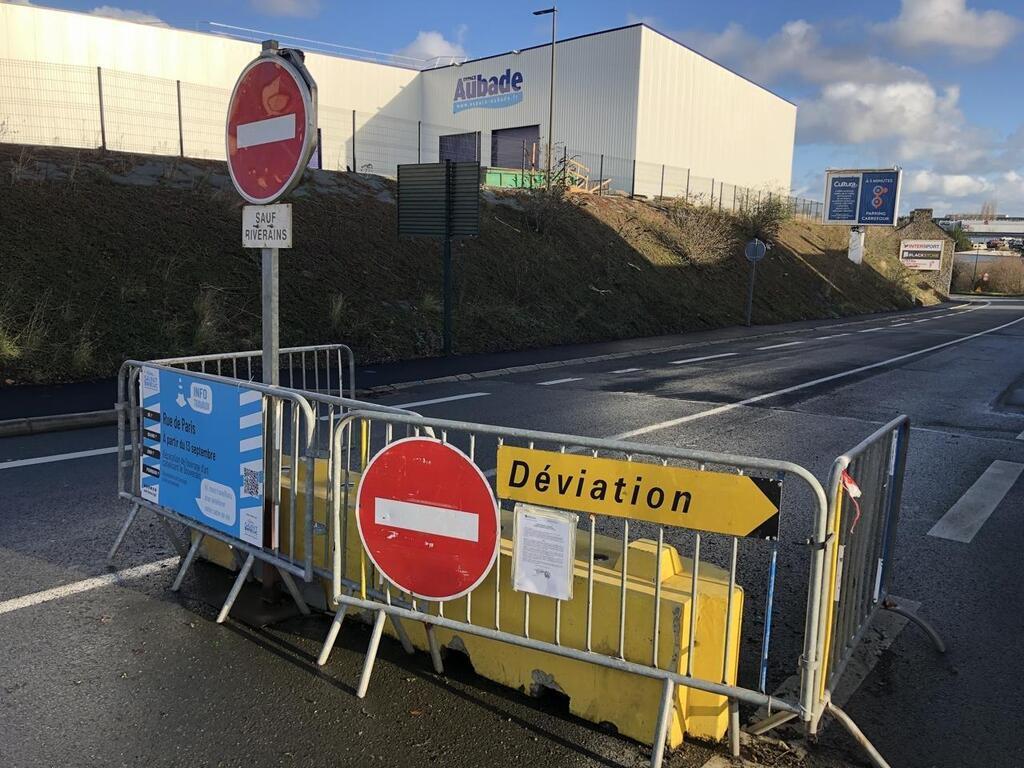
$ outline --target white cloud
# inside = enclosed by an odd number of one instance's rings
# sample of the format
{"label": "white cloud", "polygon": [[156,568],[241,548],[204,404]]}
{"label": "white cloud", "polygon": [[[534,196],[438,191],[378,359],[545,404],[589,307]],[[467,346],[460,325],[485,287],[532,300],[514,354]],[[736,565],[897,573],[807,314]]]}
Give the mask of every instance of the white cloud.
{"label": "white cloud", "polygon": [[908,175],[907,190],[913,193],[928,195],[942,195],[948,198],[962,198],[974,195],[983,195],[991,192],[994,185],[990,180],[982,176],[965,174],[942,174],[927,170],[913,172]]}
{"label": "white cloud", "polygon": [[449,41],[440,31],[419,31],[415,39],[409,44],[395,53],[399,56],[429,62],[440,60],[445,63],[452,58],[466,58],[466,51],[462,43],[466,29],[464,25],[457,30],[456,41]]}
{"label": "white cloud", "polygon": [[260,13],[273,16],[284,16],[306,18],[316,17],[321,11],[321,0],[250,0],[252,8]]}
{"label": "white cloud", "polygon": [[924,75],[914,69],[885,60],[859,49],[831,47],[824,43],[817,28],[805,20],[799,19],[788,22],[775,34],[763,40],[751,35],[739,24],[730,24],[722,32],[714,34],[691,32],[681,35],[683,40],[711,59],[732,65],[757,82],[769,83],[793,76],[810,83],[821,84],[844,80],[867,82],[887,82],[916,79],[925,80]]}
{"label": "white cloud", "polygon": [[903,0],[900,15],[892,21],[876,25],[875,30],[907,48],[914,49],[932,48],[939,54],[952,52],[968,58],[990,58],[1009,43],[1022,29],[1021,20],[1000,11],[992,10],[979,11],[967,7],[966,0]]}
{"label": "white cloud", "polygon": [[157,16],[147,12],[133,9],[124,9],[117,7],[108,5],[104,5],[93,8],[88,12],[93,15],[102,16],[121,20],[154,25],[167,26],[165,22]]}

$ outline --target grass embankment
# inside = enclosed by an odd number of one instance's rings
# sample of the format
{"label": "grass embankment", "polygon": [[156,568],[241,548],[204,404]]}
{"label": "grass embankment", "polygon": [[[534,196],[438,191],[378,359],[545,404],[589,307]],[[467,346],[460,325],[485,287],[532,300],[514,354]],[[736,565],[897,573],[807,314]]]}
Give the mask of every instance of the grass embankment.
{"label": "grass embankment", "polygon": [[[254,348],[260,345],[260,255],[240,248],[240,200],[231,188],[222,163],[8,146],[0,148],[0,249],[0,383],[50,382],[111,375],[123,359]],[[662,334],[741,323],[749,271],[741,246],[751,231],[766,224],[701,209],[584,195],[556,199],[487,193],[482,212],[481,237],[456,243],[456,352],[469,353]],[[436,241],[397,239],[393,183],[380,178],[317,171],[295,194],[295,248],[281,256],[281,334],[283,345],[343,341],[349,343],[363,362],[439,354],[441,318],[440,247]],[[754,322],[763,323],[891,310],[928,300],[895,268],[895,253],[856,267],[845,258],[846,231],[793,220],[782,222],[769,255],[759,267]]]}

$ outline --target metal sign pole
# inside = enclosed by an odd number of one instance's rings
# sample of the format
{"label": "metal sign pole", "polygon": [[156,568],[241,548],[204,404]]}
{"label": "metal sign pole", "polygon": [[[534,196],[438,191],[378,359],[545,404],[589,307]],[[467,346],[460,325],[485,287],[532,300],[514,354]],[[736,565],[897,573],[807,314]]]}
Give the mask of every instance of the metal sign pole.
{"label": "metal sign pole", "polygon": [[[262,248],[262,383],[277,386],[279,383],[279,248]],[[269,398],[266,424],[265,477],[264,488],[272,515],[271,536],[271,546],[278,546],[277,511],[280,496],[277,488],[278,468],[276,464],[278,454],[277,447],[281,441],[280,400]]]}
{"label": "metal sign pole", "polygon": [[443,354],[447,356],[452,354],[452,312],[453,290],[453,270],[451,249],[452,229],[452,201],[454,181],[453,174],[453,167],[450,160],[446,160],[445,171],[446,184],[445,193],[445,230],[443,243]]}
{"label": "metal sign pole", "polygon": [[752,304],[753,300],[756,276],[757,262],[755,261],[751,263],[751,268],[749,285],[746,308],[745,321],[746,326],[750,327],[752,319]]}

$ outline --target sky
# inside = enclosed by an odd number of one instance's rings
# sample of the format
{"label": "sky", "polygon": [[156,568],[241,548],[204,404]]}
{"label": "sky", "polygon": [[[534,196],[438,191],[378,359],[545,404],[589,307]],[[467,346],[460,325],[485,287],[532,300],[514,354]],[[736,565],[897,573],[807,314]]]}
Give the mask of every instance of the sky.
{"label": "sky", "polygon": [[[825,167],[904,167],[905,177],[902,208],[931,207],[939,214],[977,211],[988,201],[1001,213],[1024,216],[1024,103],[1019,82],[1024,63],[1024,0],[914,0],[835,3],[818,0],[720,0],[710,3],[669,0],[565,0],[559,2],[558,31],[561,38],[642,21],[795,102],[799,108],[793,176],[794,193],[820,200]],[[531,14],[551,1],[487,3],[443,0],[379,0],[373,3],[344,0],[123,0],[120,6],[97,4],[95,0],[32,0],[38,4],[208,31],[212,21],[382,52],[422,58],[451,55],[476,57],[543,43],[551,37],[548,19]]]}

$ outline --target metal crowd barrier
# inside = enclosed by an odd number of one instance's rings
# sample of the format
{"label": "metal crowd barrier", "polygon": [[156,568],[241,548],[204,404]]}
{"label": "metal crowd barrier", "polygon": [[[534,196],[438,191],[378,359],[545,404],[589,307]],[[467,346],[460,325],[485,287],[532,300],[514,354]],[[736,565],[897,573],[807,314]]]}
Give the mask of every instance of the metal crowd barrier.
{"label": "metal crowd barrier", "polygon": [[828,547],[817,643],[822,652],[822,663],[814,676],[815,704],[810,725],[813,734],[825,711],[834,714],[868,750],[878,766],[887,765],[848,717],[832,701],[832,695],[850,660],[880,610],[891,610],[918,624],[930,637],[939,651],[944,652],[946,647],[937,632],[920,615],[905,610],[891,600],[892,564],[898,528],[904,476],[910,432],[910,420],[902,415],[879,429],[834,461],[829,477]]}
{"label": "metal crowd barrier", "polygon": [[[124,362],[118,378],[118,492],[131,506],[108,556],[111,563],[141,509],[154,511],[183,559],[171,588],[176,591],[207,537],[229,545],[239,571],[216,621],[223,623],[256,561],[275,569],[302,613],[310,611],[294,578],[325,583],[335,615],[317,663],[326,663],[348,610],[370,611],[375,620],[356,695],[366,694],[384,626],[388,618],[407,651],[413,648],[403,621],[423,623],[435,669],[443,669],[434,629],[442,628],[662,681],[662,689],[653,741],[652,766],[661,766],[677,685],[727,698],[730,748],[739,754],[739,702],[767,708],[769,716],[747,730],[758,734],[796,718],[813,734],[827,711],[861,743],[878,766],[887,765],[853,721],[830,699],[853,653],[879,610],[896,610],[923,627],[943,651],[941,639],[921,617],[906,613],[888,599],[909,433],[908,418],[894,419],[834,462],[827,493],[808,470],[792,462],[423,417],[416,413],[342,397],[346,361],[351,393],[355,389],[351,351],[343,345],[282,349],[282,360],[301,389],[259,383],[259,352]],[[360,542],[350,542],[355,490],[372,456],[395,440],[427,435],[460,449],[489,478],[495,477],[499,449],[507,447],[612,458],[649,466],[678,467],[782,482],[796,479],[811,496],[811,520],[788,520],[779,503],[779,529],[766,540],[587,512],[580,515],[582,532],[591,536],[585,588],[568,600],[536,598],[534,613],[553,600],[553,639],[531,636],[530,595],[501,586],[501,554],[485,579],[464,597],[465,607],[425,600],[398,591],[374,566]],[[139,377],[144,368],[173,372],[259,394],[264,425],[269,413],[280,412],[276,446],[265,445],[264,516],[270,530],[261,547],[236,538],[143,497],[140,467],[145,451]],[[779,573],[802,571],[791,562],[779,564],[778,536],[801,522],[806,528],[807,584],[800,657],[779,662],[770,656],[773,604]],[[765,560],[766,573],[756,685],[740,685],[729,668],[737,568],[741,556]],[[659,656],[662,553],[671,548],[692,554],[690,605],[682,671],[668,667]],[[728,573],[725,646],[721,651],[720,674],[697,676],[694,671],[701,565],[712,560]],[[628,569],[631,536],[656,542],[653,609],[647,616],[627,612],[627,584],[638,580]],[[800,669],[799,695],[778,698],[765,690],[770,662],[773,669]],[[585,627],[581,643],[565,642],[560,631],[563,605],[579,611],[585,600]],[[597,534],[616,537],[621,548],[614,568],[596,563],[594,543]],[[640,652],[626,646],[626,628],[638,622],[651,622],[650,646]],[[594,615],[617,617],[617,640],[593,636]],[[493,616],[472,610],[473,593],[486,585],[493,591]],[[511,627],[501,622],[501,603],[522,600],[523,622]],[[594,589],[595,573],[618,578],[613,598],[598,599]],[[192,534],[187,548],[167,522],[184,525]],[[498,494],[499,509],[511,513],[515,502]]]}
{"label": "metal crowd barrier", "polygon": [[[283,582],[303,613],[309,610],[292,576],[298,576],[308,583],[316,577],[333,579],[330,556],[317,557],[317,540],[329,540],[332,522],[325,507],[317,507],[315,496],[315,458],[325,456],[336,421],[353,408],[414,416],[412,411],[365,403],[320,391],[305,391],[259,383],[259,351],[165,359],[153,362],[127,361],[121,367],[118,378],[118,494],[130,502],[129,512],[109,552],[108,565],[112,563],[141,508],[153,510],[183,561],[171,588],[177,592],[206,537],[219,541],[245,556],[239,564],[239,574],[217,621],[223,622],[256,560],[277,568]],[[230,384],[242,390],[260,393],[264,423],[276,402],[279,422],[277,446],[264,446],[265,466],[272,474],[264,479],[265,505],[270,522],[269,544],[255,546],[144,498],[141,491],[140,460],[144,454],[142,408],[139,399],[139,377],[143,368],[168,371],[185,371],[191,379]],[[329,387],[331,382],[340,382],[346,362],[351,393],[354,389],[354,365],[350,348],[344,345],[282,349],[281,362],[290,366],[296,361],[303,367],[291,377]],[[196,533],[187,547],[167,523],[173,521]],[[322,354],[328,363],[320,367],[315,360]],[[329,372],[336,359],[335,378]],[[308,363],[314,364],[307,378]]]}
{"label": "metal crowd barrier", "polygon": [[[145,453],[143,442],[144,430],[142,405],[139,401],[139,378],[143,369],[178,372],[182,370],[171,365],[128,360],[121,366],[118,379],[118,495],[131,503],[129,513],[108,554],[108,564],[112,562],[140,509],[145,508],[156,513],[184,559],[172,587],[176,592],[206,537],[223,541],[245,556],[234,584],[218,618],[219,623],[224,621],[257,559],[277,569],[283,582],[303,613],[309,611],[292,577],[297,576],[308,582],[314,575],[312,539],[314,532],[313,507],[313,455],[310,449],[316,423],[314,412],[302,393],[259,383],[194,371],[189,372],[190,379],[231,384],[239,389],[260,394],[264,418],[269,404],[278,403],[281,423],[288,428],[277,433],[282,436],[277,447],[263,449],[276,451],[280,459],[274,465],[277,469],[275,476],[263,478],[265,505],[270,514],[271,541],[269,546],[260,546],[235,538],[146,498],[142,494],[140,464]],[[307,465],[302,532],[305,545],[302,555],[297,553],[296,515],[291,515],[291,530],[284,547],[280,527],[282,474],[301,464]],[[179,523],[195,533],[187,551],[167,524],[167,520]],[[295,482],[290,482],[291,510],[297,510],[298,489]]]}
{"label": "metal crowd barrier", "polygon": [[[805,625],[801,657],[790,661],[801,666],[802,685],[799,700],[779,699],[764,691],[777,556],[775,542],[760,542],[768,563],[764,631],[760,660],[760,689],[728,683],[730,649],[725,647],[720,676],[707,680],[693,675],[694,645],[702,545],[708,550],[715,540],[728,561],[729,585],[726,626],[731,626],[740,537],[696,531],[596,514],[581,515],[592,538],[585,597],[575,596],[571,600],[586,600],[585,641],[578,648],[563,643],[558,634],[563,601],[555,600],[554,642],[530,636],[529,593],[503,594],[499,572],[501,557],[482,584],[493,582],[495,613],[483,622],[471,609],[474,590],[466,596],[466,609],[463,615],[452,616],[443,602],[431,602],[398,592],[373,568],[360,544],[360,564],[347,564],[349,517],[354,513],[348,492],[371,455],[395,440],[431,429],[443,441],[461,449],[486,475],[492,476],[497,446],[510,445],[642,462],[797,481],[805,485],[814,501],[813,542],[824,541],[828,509],[824,490],[810,471],[792,463],[741,456],[404,415],[354,410],[336,425],[331,454],[333,578],[333,599],[338,608],[318,662],[325,664],[344,618],[349,609],[370,610],[376,618],[356,695],[362,697],[366,693],[386,617],[395,621],[396,634],[407,644],[401,619],[425,625],[434,665],[440,670],[440,655],[431,629],[439,627],[662,680],[662,696],[653,743],[652,766],[661,765],[676,685],[715,694],[729,699],[730,743],[736,754],[739,748],[739,701],[809,719],[814,706],[811,683],[818,656],[818,633],[823,547],[810,547]],[[627,616],[626,597],[630,534],[648,532],[657,542],[657,563],[665,547],[682,543],[682,536],[692,537],[691,611],[684,673],[659,667],[657,629],[661,606],[660,567],[654,576],[654,615]],[[618,600],[612,605],[594,605],[594,534],[614,532],[621,542]],[[618,647],[599,648],[592,640],[592,618],[598,610],[618,614]],[[626,624],[639,621],[653,622],[652,647],[639,656],[625,652]],[[499,603],[508,600],[524,600],[524,626],[501,626]],[[499,497],[499,508],[510,511],[508,500]]]}

